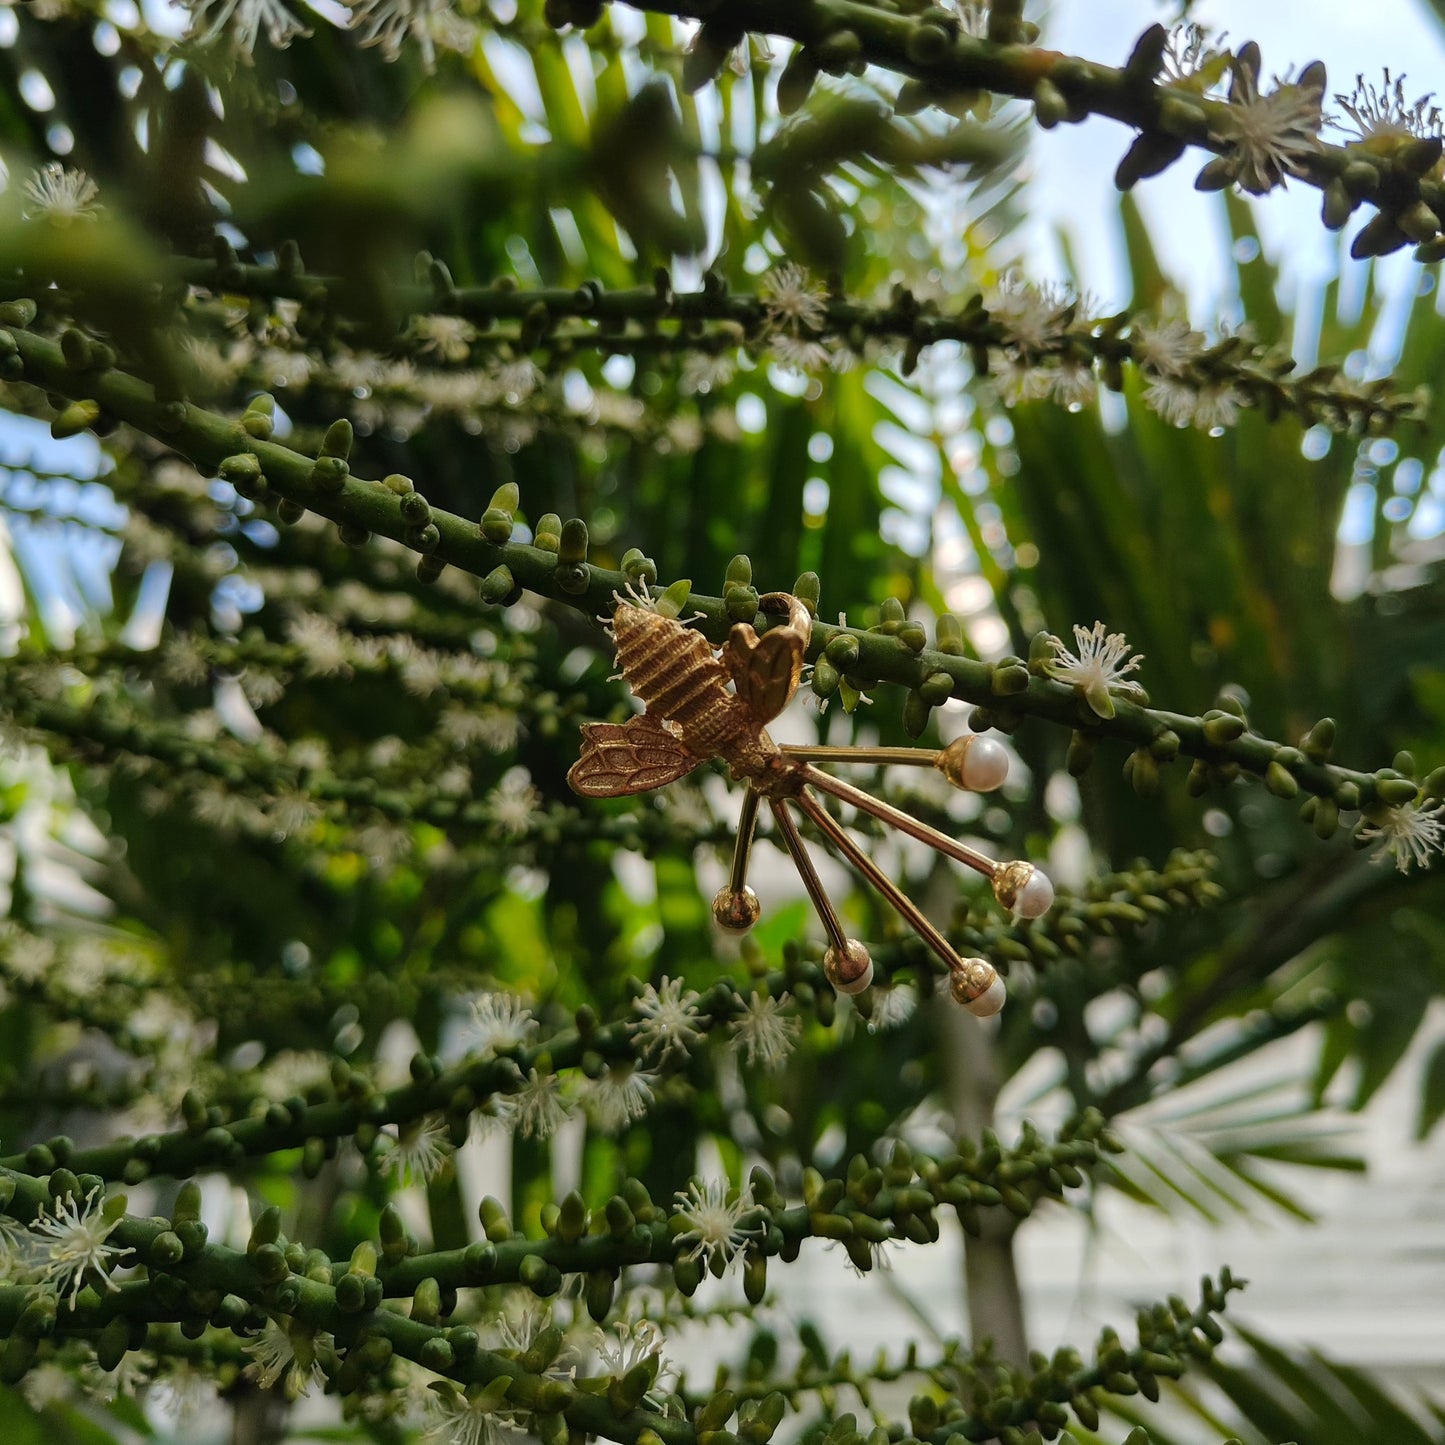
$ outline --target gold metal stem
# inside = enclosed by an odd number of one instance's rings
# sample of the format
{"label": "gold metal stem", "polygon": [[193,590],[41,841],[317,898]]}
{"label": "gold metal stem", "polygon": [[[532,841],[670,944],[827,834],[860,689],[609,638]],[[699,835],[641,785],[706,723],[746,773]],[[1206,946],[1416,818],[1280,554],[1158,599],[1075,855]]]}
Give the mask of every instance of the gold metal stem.
{"label": "gold metal stem", "polygon": [[992,880],[1002,865],[994,860],[863,791],[804,762],[803,771],[806,782],[873,816],[892,827],[977,871]]}
{"label": "gold metal stem", "polygon": [[951,971],[961,968],[961,960],[943,936],[917,907],[854,841],[818,800],[805,790],[796,797],[799,808],[881,895]]}
{"label": "gold metal stem", "polygon": [[935,749],[895,747],[854,747],[791,745],[782,745],[781,750],[785,755],[806,762],[840,763],[885,766],[897,765],[912,766],[936,766],[942,752]]}
{"label": "gold metal stem", "polygon": [[741,893],[746,885],[751,848],[754,836],[760,796],[753,788],[749,787],[744,792],[729,880],[729,888],[734,894]]}
{"label": "gold metal stem", "polygon": [[824,889],[786,803],[779,799],[772,799],[771,807],[785,844],[796,866],[802,882],[822,922],[831,944],[842,956],[849,953],[849,944],[832,903]]}

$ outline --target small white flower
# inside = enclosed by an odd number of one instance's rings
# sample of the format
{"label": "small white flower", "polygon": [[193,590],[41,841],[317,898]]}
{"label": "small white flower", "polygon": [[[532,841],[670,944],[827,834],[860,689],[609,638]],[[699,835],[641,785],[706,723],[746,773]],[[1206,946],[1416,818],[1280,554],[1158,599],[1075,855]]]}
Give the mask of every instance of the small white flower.
{"label": "small white flower", "polygon": [[509,994],[493,991],[471,1001],[472,1029],[477,1038],[476,1047],[482,1051],[499,1052],[523,1046],[537,1030],[539,1024],[523,1001]]}
{"label": "small white flower", "polygon": [[881,988],[875,985],[872,991],[872,1012],[868,1022],[869,1032],[886,1032],[901,1025],[911,1018],[916,1010],[918,997],[917,992],[911,985],[897,984],[887,988]]}
{"label": "small white flower", "polygon": [[286,626],[286,637],[301,653],[308,676],[333,676],[349,671],[346,640],[343,634],[329,619],[314,613],[307,613],[291,619]]}
{"label": "small white flower", "polygon": [[286,686],[284,678],[274,673],[250,667],[243,674],[240,681],[243,693],[248,703],[254,708],[261,708],[275,704],[285,696]]}
{"label": "small white flower", "polygon": [[1163,59],[1163,76],[1168,82],[1190,84],[1196,91],[1207,91],[1221,79],[1227,68],[1230,57],[1228,49],[1224,46],[1225,34],[1213,38],[1199,23],[1187,22],[1175,26],[1170,32]]}
{"label": "small white flower", "polygon": [[769,342],[769,354],[781,365],[791,370],[807,373],[814,373],[828,369],[831,359],[831,352],[827,345],[818,340],[780,333]]}
{"label": "small white flower", "polygon": [[986,39],[988,35],[988,25],[989,21],[987,0],[962,0],[957,9],[960,30],[963,34],[976,39]]}
{"label": "small white flower", "polygon": [[765,315],[771,327],[797,335],[805,330],[820,331],[827,319],[827,293],[822,286],[812,280],[804,268],[793,262],[785,262],[769,270],[763,279],[760,289]]}
{"label": "small white flower", "polygon": [[449,1383],[433,1392],[429,1405],[431,1420],[422,1437],[441,1445],[509,1445],[522,1437],[511,1416],[503,1410],[476,1385],[464,1392]]}
{"label": "small white flower", "polygon": [[84,1391],[94,1399],[109,1403],[120,1397],[134,1397],[149,1384],[157,1362],[156,1356],[147,1351],[128,1351],[113,1370],[103,1370],[95,1359],[86,1361],[80,1368],[80,1378]]}
{"label": "small white flower", "polygon": [[710,393],[726,387],[736,375],[737,365],[735,354],[731,352],[690,352],[683,361],[679,385],[684,394]]}
{"label": "small white flower", "polygon": [[1073,627],[1078,653],[1071,652],[1058,637],[1049,634],[1045,639],[1056,655],[1044,665],[1044,670],[1051,677],[1081,689],[1090,708],[1101,717],[1108,718],[1114,716],[1114,704],[1110,695],[1111,689],[1132,690],[1138,685],[1123,682],[1127,674],[1136,669],[1143,660],[1142,656],[1131,656],[1127,641],[1122,633],[1106,634],[1104,624],[1097,620],[1091,630],[1077,624]]}
{"label": "small white flower", "polygon": [[700,994],[691,990],[683,991],[683,980],[663,977],[660,986],[648,985],[643,994],[633,1002],[633,1009],[641,1017],[633,1026],[633,1038],[643,1053],[657,1050],[661,1059],[675,1051],[684,1058],[704,1033],[702,1012],[696,1007]]}
{"label": "small white flower", "polygon": [[658,1375],[663,1374],[667,1367],[661,1356],[666,1343],[657,1325],[647,1318],[633,1321],[618,1319],[612,1323],[607,1332],[598,1330],[595,1340],[595,1347],[600,1361],[609,1374],[619,1377],[626,1375],[629,1371],[656,1358],[659,1362]]}
{"label": "small white flower", "polygon": [[615,1134],[634,1121],[644,1117],[653,1103],[655,1086],[659,1081],[659,1076],[641,1069],[634,1062],[610,1065],[598,1079],[589,1081],[583,1095],[584,1108],[593,1121],[604,1133]]}
{"label": "small white flower", "polygon": [[1229,145],[1227,155],[1234,168],[1234,177],[1248,193],[1263,194],[1284,182],[1286,174],[1302,175],[1307,162],[1319,153],[1324,79],[1323,67],[1310,67],[1297,84],[1276,79],[1274,91],[1264,96],[1258,88],[1260,59],[1258,47],[1250,42],[1235,56],[1228,105],[1217,138]]}
{"label": "small white flower", "polygon": [[1032,359],[1057,349],[1083,300],[1066,287],[1054,282],[1034,283],[1026,281],[1017,272],[1009,272],[985,295],[984,306],[990,318],[998,323],[1003,333],[1001,342],[1025,359]]}
{"label": "small white flower", "polygon": [[687,1190],[676,1193],[674,1217],[685,1222],[688,1228],[674,1236],[679,1244],[693,1243],[684,1257],[690,1260],[702,1259],[707,1266],[722,1270],[733,1260],[748,1241],[758,1235],[762,1226],[758,1224],[743,1226],[742,1221],[754,1207],[748,1190],[732,1191],[724,1180],[714,1179],[700,1185],[696,1180],[690,1181]]}
{"label": "small white flower", "polygon": [[0,1282],[13,1285],[27,1282],[35,1272],[37,1265],[33,1237],[19,1222],[8,1216],[0,1215]]}
{"label": "small white flower", "polygon": [[[499,1348],[521,1355],[533,1347],[539,1338],[554,1322],[552,1309],[537,1298],[525,1294],[521,1297],[509,1296],[505,1310],[494,1323]],[[546,1377],[567,1380],[575,1379],[579,1355],[576,1340],[566,1338],[543,1372]]]}
{"label": "small white flower", "polygon": [[1053,371],[1048,366],[1034,362],[1010,348],[1007,352],[995,350],[991,354],[989,378],[1004,404],[1010,408],[1024,402],[1042,400],[1049,396],[1052,386]]}
{"label": "small white flower", "polygon": [[420,351],[434,355],[447,362],[462,363],[469,359],[471,346],[477,335],[475,327],[463,317],[440,314],[413,317],[409,330]]}
{"label": "small white flower", "polygon": [[393,865],[410,853],[414,842],[411,832],[401,824],[388,821],[378,821],[359,830],[355,836],[355,849],[365,856],[373,867],[384,869]]}
{"label": "small white flower", "polygon": [[437,41],[455,49],[455,26],[448,23],[452,13],[449,0],[352,0],[351,29],[364,29],[361,41],[362,46],[378,46],[385,60],[396,61],[403,45],[409,37],[418,44],[424,65],[428,72],[434,70]]}
{"label": "small white flower", "polygon": [[68,1400],[74,1392],[74,1380],[67,1370],[53,1361],[43,1361],[30,1369],[21,1381],[20,1390],[27,1403],[36,1411],[44,1410],[46,1406]]}
{"label": "small white flower", "polygon": [[430,649],[412,645],[397,660],[403,685],[413,696],[427,698],[444,687],[444,660],[442,655]]}
{"label": "small white flower", "polygon": [[196,820],[228,835],[244,832],[251,833],[265,830],[266,824],[264,817],[251,801],[241,794],[232,792],[219,783],[208,783],[197,789],[190,799],[190,809]]}
{"label": "small white flower", "polygon": [[1165,377],[1178,377],[1184,375],[1205,349],[1205,338],[1201,333],[1192,329],[1186,319],[1178,315],[1159,318],[1138,317],[1130,322],[1130,337],[1136,362]]}
{"label": "small white flower", "polygon": [[1097,389],[1091,363],[1064,355],[1055,366],[1047,369],[1044,373],[1049,383],[1049,395],[1054,402],[1072,411],[1077,411],[1094,399]]}
{"label": "small white flower", "polygon": [[50,161],[35,170],[23,185],[23,193],[29,204],[25,213],[28,219],[42,219],[63,227],[77,220],[94,220],[101,207],[97,202],[98,186],[81,170],[68,168],[56,161]]}
{"label": "small white flower", "polygon": [[74,1308],[76,1298],[90,1275],[95,1277],[110,1291],[120,1290],[110,1275],[132,1251],[106,1242],[124,1217],[108,1218],[104,1211],[105,1200],[99,1187],[92,1189],[79,1204],[72,1194],[54,1202],[48,1215],[42,1211],[31,1226],[32,1233],[41,1239],[42,1260],[41,1267],[45,1285],[61,1297],[69,1289],[69,1307]]}
{"label": "small white flower", "polygon": [[1360,840],[1380,842],[1373,861],[1383,863],[1392,858],[1399,872],[1408,873],[1412,865],[1429,869],[1432,854],[1445,852],[1445,818],[1441,817],[1442,800],[1432,800],[1423,804],[1407,803],[1374,812],[1355,832]]}
{"label": "small white flower", "polygon": [[738,1053],[746,1066],[759,1066],[766,1070],[775,1070],[785,1063],[801,1031],[800,1021],[783,1012],[788,1000],[787,994],[780,999],[755,992],[750,996],[745,1012],[729,1025],[729,1046]]}
{"label": "small white flower", "polygon": [[378,771],[383,771],[393,768],[405,758],[407,753],[406,744],[402,738],[390,733],[373,742],[366,752],[368,767]]}
{"label": "small white flower", "polygon": [[520,723],[514,710],[492,706],[485,706],[477,709],[454,707],[445,709],[438,718],[437,731],[443,740],[458,748],[478,746],[491,753],[506,753],[515,748],[520,736]]}
{"label": "small white flower", "polygon": [[544,382],[545,375],[529,357],[524,356],[509,361],[498,363],[491,368],[488,375],[500,398],[510,405],[518,405],[528,399]]}
{"label": "small white flower", "polygon": [[272,833],[286,837],[307,833],[323,816],[322,809],[306,795],[299,793],[286,793],[267,799],[264,805],[265,818]]}
{"label": "small white flower", "polygon": [[522,837],[537,820],[543,801],[541,795],[530,783],[524,770],[511,769],[486,801],[486,810],[493,825],[507,837]]}
{"label": "small white flower", "polygon": [[243,1344],[244,1351],[253,1357],[253,1363],[247,1366],[244,1373],[257,1381],[263,1389],[271,1389],[284,1378],[284,1392],[287,1399],[293,1401],[308,1394],[312,1384],[324,1385],[326,1377],[320,1359],[320,1352],[333,1349],[332,1337],[324,1332],[318,1334],[287,1316],[284,1322],[270,1316],[263,1331]]}
{"label": "small white flower", "polygon": [[38,984],[45,978],[54,964],[56,957],[56,946],[49,940],[36,935],[26,933],[11,925],[0,942],[0,961],[11,978],[17,982],[25,984]]}
{"label": "small white flower", "polygon": [[1191,426],[1214,433],[1237,423],[1242,397],[1231,384],[1219,382],[1184,382],[1172,377],[1160,375],[1149,378],[1143,396],[1144,402],[1168,424],[1181,428]]}
{"label": "small white flower", "polygon": [[571,1115],[573,1107],[563,1093],[560,1076],[552,1073],[542,1074],[534,1067],[529,1070],[525,1083],[506,1100],[505,1117],[524,1138],[547,1139]]}
{"label": "small white flower", "polygon": [[440,1115],[430,1114],[399,1127],[393,1146],[379,1155],[379,1168],[384,1174],[395,1175],[403,1186],[428,1183],[441,1174],[454,1150],[445,1123]]}
{"label": "small white flower", "polygon": [[171,0],[190,12],[192,19],[186,38],[200,45],[209,45],[228,32],[232,45],[244,60],[251,60],[260,31],[263,27],[272,46],[285,49],[293,37],[310,35],[309,29],[278,0]]}
{"label": "small white flower", "polygon": [[153,1406],[172,1422],[178,1435],[187,1431],[201,1419],[203,1411],[209,1413],[216,1405],[215,1381],[199,1367],[186,1359],[170,1359],[168,1363],[166,1373],[156,1378],[147,1390],[146,1403],[148,1409]]}
{"label": "small white flower", "polygon": [[262,1069],[259,1084],[263,1097],[278,1102],[294,1095],[306,1095],[311,1088],[327,1084],[330,1076],[330,1055],[317,1050],[297,1050],[285,1049],[268,1059]]}
{"label": "small white flower", "polygon": [[1330,124],[1337,129],[1348,131],[1361,143],[1376,141],[1390,143],[1409,138],[1428,139],[1442,136],[1442,110],[1431,104],[1434,94],[1427,94],[1410,103],[1405,100],[1403,75],[1392,79],[1388,67],[1384,72],[1383,83],[1379,88],[1359,74],[1354,92],[1349,96],[1337,93],[1334,98],[1349,119],[1348,126],[1331,117]]}
{"label": "small white flower", "polygon": [[330,756],[328,748],[324,740],[314,737],[305,737],[298,740],[290,746],[287,757],[290,765],[302,772],[319,772],[328,766]]}

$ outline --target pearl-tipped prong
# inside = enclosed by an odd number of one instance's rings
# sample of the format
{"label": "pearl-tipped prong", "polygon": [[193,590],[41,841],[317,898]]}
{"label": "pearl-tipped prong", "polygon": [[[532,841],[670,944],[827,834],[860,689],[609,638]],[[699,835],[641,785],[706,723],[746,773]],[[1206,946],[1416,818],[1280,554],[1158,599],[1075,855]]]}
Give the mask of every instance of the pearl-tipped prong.
{"label": "pearl-tipped prong", "polygon": [[983,958],[960,959],[951,970],[950,991],[954,1000],[978,1017],[990,1017],[1002,1011],[1006,998],[1006,986],[993,965]]}
{"label": "pearl-tipped prong", "polygon": [[1048,911],[1054,900],[1054,889],[1046,874],[1028,861],[1016,860],[1001,865],[995,873],[992,884],[994,895],[1000,905],[1027,919],[1040,917]]}
{"label": "pearl-tipped prong", "polygon": [[716,893],[712,902],[712,911],[716,922],[725,930],[741,933],[750,930],[760,917],[761,907],[758,897],[750,886],[745,885],[737,891],[726,885]]}
{"label": "pearl-tipped prong", "polygon": [[845,939],[845,951],[841,954],[832,945],[825,951],[823,963],[825,975],[832,986],[838,993],[846,995],[858,995],[869,987],[873,978],[873,964],[867,949],[859,940]]}
{"label": "pearl-tipped prong", "polygon": [[1008,751],[998,739],[969,733],[957,738],[939,753],[934,765],[954,787],[973,792],[990,792],[1000,787],[1007,778],[1009,767]]}

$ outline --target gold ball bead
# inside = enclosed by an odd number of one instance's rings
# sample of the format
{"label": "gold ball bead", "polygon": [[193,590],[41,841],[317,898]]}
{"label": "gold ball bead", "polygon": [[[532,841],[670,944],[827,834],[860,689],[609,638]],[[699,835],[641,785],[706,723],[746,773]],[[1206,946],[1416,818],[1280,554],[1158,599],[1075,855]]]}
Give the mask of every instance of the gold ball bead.
{"label": "gold ball bead", "polygon": [[873,964],[866,947],[857,939],[848,939],[843,954],[830,946],[824,954],[823,966],[826,978],[836,991],[847,996],[861,993],[870,986],[873,976]]}
{"label": "gold ball bead", "polygon": [[752,888],[745,885],[741,890],[735,891],[726,886],[718,891],[712,902],[712,909],[715,920],[722,928],[735,932],[745,932],[753,927],[760,917],[761,907],[758,897]]}

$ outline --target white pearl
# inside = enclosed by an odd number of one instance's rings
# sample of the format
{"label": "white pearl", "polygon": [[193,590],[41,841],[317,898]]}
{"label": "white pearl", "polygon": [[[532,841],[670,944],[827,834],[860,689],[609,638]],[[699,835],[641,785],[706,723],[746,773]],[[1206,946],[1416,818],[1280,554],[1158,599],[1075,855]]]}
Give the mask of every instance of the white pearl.
{"label": "white pearl", "polygon": [[1004,1006],[1006,999],[1006,987],[1003,978],[996,976],[989,988],[966,1005],[969,1012],[979,1017],[990,1017],[999,1013]]}
{"label": "white pearl", "polygon": [[1052,906],[1055,896],[1053,886],[1047,875],[1035,867],[1028,881],[1019,891],[1015,900],[1014,909],[1019,916],[1032,919],[1042,916]]}
{"label": "white pearl", "polygon": [[1008,750],[999,740],[985,736],[975,736],[971,741],[964,759],[962,773],[965,788],[977,792],[987,792],[998,788],[1006,780],[1009,769]]}

